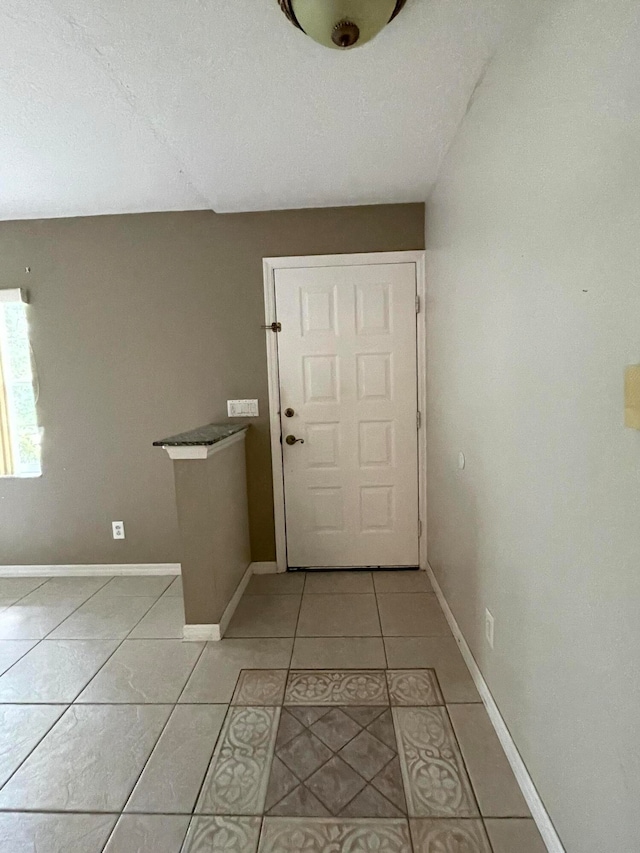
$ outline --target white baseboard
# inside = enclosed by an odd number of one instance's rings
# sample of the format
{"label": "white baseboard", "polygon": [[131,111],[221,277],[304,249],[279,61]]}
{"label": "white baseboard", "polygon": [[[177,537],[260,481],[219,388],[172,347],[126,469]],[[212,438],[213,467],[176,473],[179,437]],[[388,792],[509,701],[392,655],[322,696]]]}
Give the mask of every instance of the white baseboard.
{"label": "white baseboard", "polygon": [[252,568],[252,573],[257,575],[277,573],[277,564],[274,560],[273,562],[254,562],[251,564]]}
{"label": "white baseboard", "polygon": [[153,563],[149,564],[98,564],[54,565],[0,565],[0,577],[66,577],[89,576],[124,576],[128,575],[141,576],[155,576],[180,575],[181,567],[179,563]]}
{"label": "white baseboard", "polygon": [[251,563],[247,568],[221,618],[219,623],[191,625],[185,625],[183,629],[183,636],[184,640],[193,641],[218,641],[222,639],[230,621],[236,609],[253,573],[253,566],[256,564]]}
{"label": "white baseboard", "polygon": [[439,585],[432,569],[427,562],[426,570],[436,595],[481,698],[535,822],[549,853],[565,853],[565,850],[523,760],[494,699]]}
{"label": "white baseboard", "polygon": [[183,627],[183,638],[185,641],[196,642],[218,641],[222,639],[219,624],[188,624]]}

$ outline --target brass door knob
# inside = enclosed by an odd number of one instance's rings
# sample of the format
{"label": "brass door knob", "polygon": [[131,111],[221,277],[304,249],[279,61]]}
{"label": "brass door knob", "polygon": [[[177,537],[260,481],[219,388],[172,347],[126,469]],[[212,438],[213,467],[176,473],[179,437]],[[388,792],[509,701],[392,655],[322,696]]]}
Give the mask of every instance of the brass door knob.
{"label": "brass door knob", "polygon": [[304,443],[304,439],[296,438],[296,437],[292,435],[288,435],[285,440],[287,444],[291,446],[294,445],[299,442],[300,443]]}

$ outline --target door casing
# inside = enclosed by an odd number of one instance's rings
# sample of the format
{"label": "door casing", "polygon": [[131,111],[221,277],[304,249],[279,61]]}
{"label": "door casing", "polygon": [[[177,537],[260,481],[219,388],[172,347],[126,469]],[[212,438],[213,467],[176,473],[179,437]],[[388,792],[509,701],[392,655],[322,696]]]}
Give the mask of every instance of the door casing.
{"label": "door casing", "polygon": [[[275,271],[281,269],[340,266],[414,263],[416,267],[416,282],[419,310],[416,317],[417,325],[417,347],[418,401],[421,417],[418,433],[418,471],[419,489],[418,500],[421,534],[419,540],[420,569],[425,570],[427,565],[426,492],[427,463],[426,442],[426,302],[425,251],[402,251],[359,254],[302,256],[263,258],[265,317],[265,326],[277,323],[275,291]],[[287,553],[284,481],[281,435],[280,400],[277,332],[265,329],[267,353],[270,431],[272,464],[277,572],[287,572]]]}

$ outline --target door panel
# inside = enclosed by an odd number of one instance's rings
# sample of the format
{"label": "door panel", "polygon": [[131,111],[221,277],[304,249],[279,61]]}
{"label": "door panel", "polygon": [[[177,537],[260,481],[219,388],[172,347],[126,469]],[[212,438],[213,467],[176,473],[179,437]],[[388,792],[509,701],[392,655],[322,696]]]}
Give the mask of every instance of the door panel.
{"label": "door panel", "polygon": [[[288,565],[294,567],[414,566],[418,564],[418,491],[416,325],[416,266],[411,263],[275,270],[276,312],[283,329],[278,335],[278,351],[281,413],[288,407],[294,410],[293,418],[281,417]],[[290,434],[305,441],[289,446],[283,439]]]}

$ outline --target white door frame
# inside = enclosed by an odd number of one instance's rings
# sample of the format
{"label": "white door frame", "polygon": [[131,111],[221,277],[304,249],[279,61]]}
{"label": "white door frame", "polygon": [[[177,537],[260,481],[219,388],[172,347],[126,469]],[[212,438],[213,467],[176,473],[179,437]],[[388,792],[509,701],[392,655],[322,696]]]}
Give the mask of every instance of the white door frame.
{"label": "white door frame", "polygon": [[[277,321],[275,293],[275,274],[278,269],[342,266],[415,263],[416,269],[416,285],[419,302],[419,311],[417,315],[417,358],[418,402],[421,419],[418,431],[418,446],[419,516],[421,535],[419,541],[420,568],[426,571],[427,561],[426,498],[426,460],[426,296],[425,251],[399,251],[361,254],[326,255],[263,258],[265,314],[265,324],[269,326]],[[266,332],[270,426],[275,526],[277,572],[287,571],[287,551],[284,488],[284,475],[282,454],[277,333],[268,328]]]}

